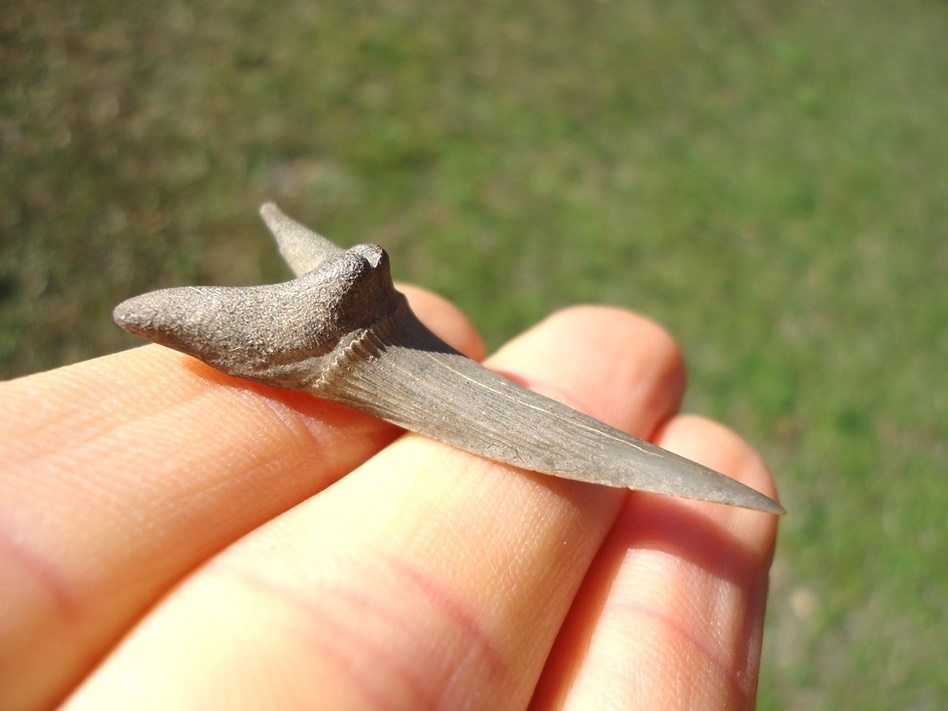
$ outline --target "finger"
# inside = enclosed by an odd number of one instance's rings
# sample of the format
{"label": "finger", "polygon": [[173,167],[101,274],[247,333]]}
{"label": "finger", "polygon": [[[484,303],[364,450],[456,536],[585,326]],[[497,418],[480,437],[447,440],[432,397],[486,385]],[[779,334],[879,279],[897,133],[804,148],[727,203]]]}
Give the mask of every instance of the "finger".
{"label": "finger", "polygon": [[[418,436],[407,435],[329,489],[247,536],[195,575],[137,628],[71,701],[73,708],[235,708],[246,698],[271,710],[309,703],[324,708],[518,708],[526,704],[562,620],[585,571],[622,504],[626,492],[541,476],[493,463]],[[504,348],[490,363],[624,428],[645,434],[669,415],[681,396],[680,358],[670,338],[646,320],[611,309],[583,308],[559,313]],[[618,391],[637,403],[631,407]]]}
{"label": "finger", "polygon": [[[775,542],[776,517],[742,509],[633,493],[596,559],[552,651],[532,707],[538,709],[622,708],[627,709],[754,708],[768,572]],[[659,445],[713,467],[773,497],[773,482],[762,461],[747,444],[721,426],[696,417],[676,417],[661,433]]]}
{"label": "finger", "polygon": [[[274,389],[227,377],[188,357],[158,346],[149,346],[1,384],[0,451],[5,466],[0,474],[0,625],[0,709],[43,707],[65,693],[129,625],[182,575],[243,534],[336,481],[398,436],[400,430],[369,416],[298,393]],[[456,346],[476,356],[483,352],[477,333],[455,307],[423,290],[406,288],[418,314]]]}
{"label": "finger", "polygon": [[396,287],[408,298],[413,310],[421,317],[426,326],[444,341],[474,360],[482,361],[486,355],[484,345],[477,331],[466,317],[451,303],[437,294],[415,286],[399,283]]}

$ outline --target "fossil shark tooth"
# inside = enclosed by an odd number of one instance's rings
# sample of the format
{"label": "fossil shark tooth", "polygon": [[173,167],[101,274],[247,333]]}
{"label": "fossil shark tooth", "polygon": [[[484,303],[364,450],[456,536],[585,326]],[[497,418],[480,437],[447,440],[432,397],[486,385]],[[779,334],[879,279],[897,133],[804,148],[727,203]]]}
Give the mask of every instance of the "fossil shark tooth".
{"label": "fossil shark tooth", "polygon": [[296,389],[367,412],[400,426],[492,460],[543,473],[593,483],[734,505],[780,515],[785,510],[765,495],[715,471],[629,435],[516,384],[458,353],[431,333],[411,311],[404,296],[393,287],[387,253],[376,245],[359,245],[345,251],[284,215],[274,204],[266,204],[260,211],[297,278],[280,284],[254,287],[183,287],[152,292],[125,301],[114,310],[115,321],[126,330],[198,358],[225,373],[284,388]]}

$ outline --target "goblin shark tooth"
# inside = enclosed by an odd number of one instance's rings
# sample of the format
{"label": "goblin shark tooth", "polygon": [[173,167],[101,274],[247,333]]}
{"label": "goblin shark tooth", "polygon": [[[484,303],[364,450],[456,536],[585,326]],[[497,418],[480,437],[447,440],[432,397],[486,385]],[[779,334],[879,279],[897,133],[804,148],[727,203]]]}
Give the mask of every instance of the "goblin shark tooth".
{"label": "goblin shark tooth", "polygon": [[733,505],[780,515],[785,510],[770,498],[718,472],[632,436],[516,384],[459,353],[432,334],[411,311],[404,296],[393,285],[387,253],[376,245],[359,245],[346,251],[284,215],[270,202],[260,212],[297,278],[280,284],[254,287],[186,287],[152,292],[125,301],[114,310],[115,321],[126,330],[191,355],[228,374],[279,387],[299,390],[367,412],[397,425],[483,457],[533,471],[586,482]]}

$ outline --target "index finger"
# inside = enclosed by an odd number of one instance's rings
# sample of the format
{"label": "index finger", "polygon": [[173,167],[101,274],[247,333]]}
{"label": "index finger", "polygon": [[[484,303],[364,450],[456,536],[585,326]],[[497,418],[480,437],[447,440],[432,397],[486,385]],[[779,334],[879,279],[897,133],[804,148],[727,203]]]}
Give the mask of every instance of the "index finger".
{"label": "index finger", "polygon": [[[187,572],[232,541],[336,481],[396,438],[402,431],[373,417],[299,393],[271,388],[226,376],[191,358],[159,346],[151,345],[0,384],[0,461],[0,580],[0,709],[44,707],[62,695],[155,600]],[[484,348],[469,321],[448,302],[418,288],[402,287],[417,314],[451,344],[477,358]]]}

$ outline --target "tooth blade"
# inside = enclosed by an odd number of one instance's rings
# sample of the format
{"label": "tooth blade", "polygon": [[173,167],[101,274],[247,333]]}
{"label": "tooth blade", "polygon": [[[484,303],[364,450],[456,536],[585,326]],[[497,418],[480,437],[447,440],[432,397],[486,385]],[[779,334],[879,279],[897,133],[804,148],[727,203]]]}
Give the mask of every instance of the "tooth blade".
{"label": "tooth blade", "polygon": [[780,515],[786,511],[766,496],[722,474],[625,433],[516,384],[448,348],[419,349],[377,342],[361,344],[354,356],[339,364],[346,377],[324,379],[314,394],[361,409],[414,432],[418,432],[477,455],[525,469],[586,482],[733,505]]}

